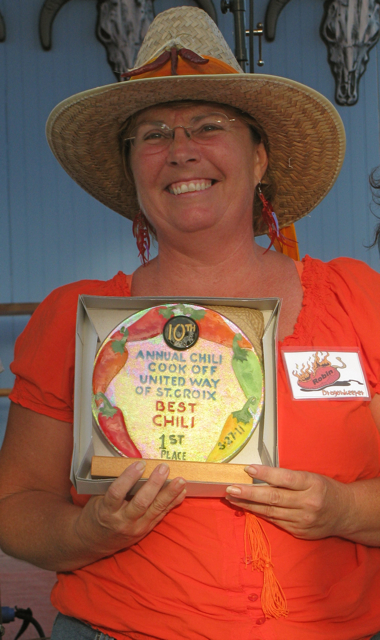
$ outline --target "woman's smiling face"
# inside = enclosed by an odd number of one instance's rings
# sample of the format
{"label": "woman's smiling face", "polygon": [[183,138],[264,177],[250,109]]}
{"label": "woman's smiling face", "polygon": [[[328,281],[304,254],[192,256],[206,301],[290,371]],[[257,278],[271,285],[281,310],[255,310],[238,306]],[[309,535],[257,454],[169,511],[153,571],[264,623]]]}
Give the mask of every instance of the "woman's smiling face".
{"label": "woman's smiling face", "polygon": [[[141,208],[156,230],[159,242],[162,234],[171,230],[179,232],[195,232],[213,228],[215,225],[234,226],[245,217],[252,227],[253,202],[255,187],[265,172],[267,165],[267,157],[263,143],[255,144],[248,125],[224,105],[187,103],[183,106],[159,106],[144,110],[137,118],[137,125],[154,122],[163,123],[175,130],[174,136],[166,146],[152,149],[149,145],[131,145],[131,167]],[[192,139],[184,127],[198,122],[201,115],[209,116],[216,113],[227,115],[227,131],[203,144]]]}

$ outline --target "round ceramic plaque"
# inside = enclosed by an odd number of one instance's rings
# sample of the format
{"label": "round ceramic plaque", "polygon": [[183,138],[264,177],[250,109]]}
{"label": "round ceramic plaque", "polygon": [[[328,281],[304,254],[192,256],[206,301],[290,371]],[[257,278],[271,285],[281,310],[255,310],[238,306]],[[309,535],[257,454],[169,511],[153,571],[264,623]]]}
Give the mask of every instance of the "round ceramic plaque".
{"label": "round ceramic plaque", "polygon": [[156,459],[225,462],[234,457],[245,445],[257,425],[263,408],[264,380],[262,366],[253,346],[239,328],[224,316],[210,309],[188,304],[167,304],[146,309],[131,316],[119,324],[108,336],[101,346],[95,359],[93,377],[93,415],[101,431],[109,442],[121,455]]}

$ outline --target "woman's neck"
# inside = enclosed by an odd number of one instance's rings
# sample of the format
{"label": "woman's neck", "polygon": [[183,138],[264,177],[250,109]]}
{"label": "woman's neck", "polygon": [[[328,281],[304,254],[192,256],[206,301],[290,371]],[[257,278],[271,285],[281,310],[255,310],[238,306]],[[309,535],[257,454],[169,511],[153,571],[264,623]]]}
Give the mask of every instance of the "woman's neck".
{"label": "woman's neck", "polygon": [[282,303],[278,335],[280,340],[292,333],[302,305],[303,293],[299,277],[293,261],[288,257],[273,251],[266,252],[252,240],[249,247],[241,245],[224,252],[221,246],[218,252],[209,251],[204,255],[190,255],[175,250],[163,251],[145,267],[141,267],[134,273],[132,283],[132,296],[168,296],[254,298],[277,297],[282,299]]}
{"label": "woman's neck", "polygon": [[140,267],[133,276],[132,289],[132,295],[204,296],[217,297],[265,297],[273,294],[274,276],[279,267],[279,261],[285,257],[270,253],[265,254],[263,249],[254,242],[254,238],[227,246],[219,243],[217,249],[209,245],[204,254],[199,244],[190,252],[185,252],[174,247],[166,246],[160,250],[158,257],[154,259],[145,267]]}

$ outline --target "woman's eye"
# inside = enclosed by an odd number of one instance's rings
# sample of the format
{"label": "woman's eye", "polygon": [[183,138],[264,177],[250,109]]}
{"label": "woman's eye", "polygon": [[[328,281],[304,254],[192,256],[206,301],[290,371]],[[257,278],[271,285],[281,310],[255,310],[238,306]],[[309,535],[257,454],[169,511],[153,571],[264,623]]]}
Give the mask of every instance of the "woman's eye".
{"label": "woman's eye", "polygon": [[196,131],[196,134],[205,134],[217,132],[223,130],[223,127],[222,127],[216,123],[207,123],[203,125]]}
{"label": "woman's eye", "polygon": [[165,136],[164,136],[163,132],[157,130],[155,131],[151,131],[147,133],[143,136],[143,140],[146,141],[158,141],[164,139]]}

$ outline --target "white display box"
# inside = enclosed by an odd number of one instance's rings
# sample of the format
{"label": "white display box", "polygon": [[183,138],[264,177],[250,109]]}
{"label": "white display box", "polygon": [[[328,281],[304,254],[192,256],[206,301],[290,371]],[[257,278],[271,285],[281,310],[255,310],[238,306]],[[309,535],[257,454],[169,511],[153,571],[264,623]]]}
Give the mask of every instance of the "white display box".
{"label": "white display box", "polygon": [[[277,466],[277,395],[276,364],[276,337],[280,303],[278,298],[257,299],[174,297],[106,297],[81,295],[78,301],[76,340],[74,404],[74,443],[71,474],[71,480],[79,494],[103,494],[111,483],[113,477],[117,477],[129,463],[130,459],[120,456],[101,434],[92,416],[92,378],[95,355],[102,342],[114,328],[126,318],[139,311],[156,305],[186,303],[209,307],[220,305],[260,309],[264,318],[264,332],[262,340],[265,381],[264,409],[258,425],[245,446],[230,462],[220,463],[186,462],[166,461],[170,467],[170,478],[181,475],[187,480],[187,495],[193,497],[223,497],[227,486],[234,482],[251,484],[252,480],[244,471],[244,466],[255,463]],[[91,464],[104,469],[104,464],[113,470],[101,476],[100,472],[91,475]],[[147,473],[163,460],[150,460],[147,464]],[[136,492],[145,480],[144,476],[133,488],[132,493]]]}

